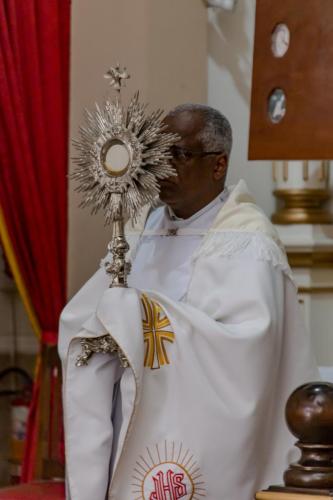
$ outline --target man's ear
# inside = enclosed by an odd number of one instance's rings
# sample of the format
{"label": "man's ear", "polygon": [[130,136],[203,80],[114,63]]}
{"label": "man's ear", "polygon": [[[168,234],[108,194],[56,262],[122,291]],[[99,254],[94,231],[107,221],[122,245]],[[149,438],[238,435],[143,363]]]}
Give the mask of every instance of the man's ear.
{"label": "man's ear", "polygon": [[214,180],[218,181],[224,179],[226,175],[228,166],[228,158],[226,154],[221,154],[217,157],[213,172]]}

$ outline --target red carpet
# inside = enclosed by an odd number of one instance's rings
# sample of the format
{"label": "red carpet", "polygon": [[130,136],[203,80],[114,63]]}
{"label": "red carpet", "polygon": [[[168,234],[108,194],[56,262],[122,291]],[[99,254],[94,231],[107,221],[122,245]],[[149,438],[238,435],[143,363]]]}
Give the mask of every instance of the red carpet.
{"label": "red carpet", "polygon": [[0,500],[65,500],[65,490],[64,483],[60,482],[50,482],[46,481],[44,482],[37,482],[21,485],[0,489]]}

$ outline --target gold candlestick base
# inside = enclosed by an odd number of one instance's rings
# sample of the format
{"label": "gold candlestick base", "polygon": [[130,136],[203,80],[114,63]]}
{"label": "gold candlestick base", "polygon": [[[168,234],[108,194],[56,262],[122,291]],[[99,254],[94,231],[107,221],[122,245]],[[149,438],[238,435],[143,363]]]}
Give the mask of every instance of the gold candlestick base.
{"label": "gold candlestick base", "polygon": [[276,224],[329,224],[333,223],[333,215],[326,209],[324,205],[330,198],[330,191],[326,189],[282,189],[280,190],[275,190],[273,193],[277,198],[283,202],[285,206],[272,215],[272,222]]}

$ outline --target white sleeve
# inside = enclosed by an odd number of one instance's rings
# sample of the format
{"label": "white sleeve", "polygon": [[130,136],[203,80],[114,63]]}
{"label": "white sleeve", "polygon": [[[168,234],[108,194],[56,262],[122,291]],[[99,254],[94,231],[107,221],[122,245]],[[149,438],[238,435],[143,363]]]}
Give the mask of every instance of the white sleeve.
{"label": "white sleeve", "polygon": [[64,400],[66,461],[68,488],[71,500],[105,500],[108,489],[113,438],[113,427],[111,418],[113,397],[115,385],[121,376],[122,370],[117,357],[106,354],[95,354],[90,358],[88,366],[75,367],[76,356],[81,352],[81,347],[78,339],[74,339],[70,345],[64,373]]}
{"label": "white sleeve", "polygon": [[[64,379],[63,390],[66,456],[67,477],[69,496],[70,500],[105,500],[110,480],[110,463],[116,454],[117,443],[122,435],[114,442],[112,417],[115,386],[118,381],[126,382],[127,392],[136,397],[131,370],[122,368],[117,355],[95,353],[89,360],[87,366],[77,367],[75,363],[81,351],[80,338],[102,336],[120,328],[124,329],[128,343],[134,351],[139,368],[143,367],[142,356],[138,356],[138,351],[143,351],[143,340],[135,331],[142,331],[140,305],[137,293],[131,289],[109,289],[105,284],[105,274],[102,269],[86,284],[65,309],[61,319],[61,346],[59,350],[62,358]],[[111,315],[111,324],[106,326],[102,324],[96,314],[101,297],[111,295],[119,296],[120,306],[108,300],[108,308]],[[130,405],[126,399],[122,405],[125,422],[129,413],[126,409]],[[128,295],[128,310],[121,298],[123,294]],[[124,352],[126,355],[128,350],[125,344]]]}
{"label": "white sleeve", "polygon": [[107,288],[110,280],[103,269],[99,269],[72,299],[63,310],[60,320],[58,348],[63,368],[63,398],[66,456],[66,500],[104,500],[108,489],[109,479],[109,467],[113,442],[113,428],[111,419],[113,394],[115,385],[121,376],[123,371],[117,357],[106,354],[94,354],[90,360],[88,366],[75,367],[76,358],[81,352],[79,335],[86,336],[82,330],[83,325],[94,324],[98,336],[107,333],[101,324],[95,318],[95,311],[99,298]]}

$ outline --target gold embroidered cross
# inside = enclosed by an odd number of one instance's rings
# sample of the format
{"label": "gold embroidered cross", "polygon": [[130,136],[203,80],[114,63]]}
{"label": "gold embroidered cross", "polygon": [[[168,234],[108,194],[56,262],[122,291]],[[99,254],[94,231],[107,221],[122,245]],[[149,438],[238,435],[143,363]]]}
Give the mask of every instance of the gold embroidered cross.
{"label": "gold embroidered cross", "polygon": [[142,297],[142,302],[145,316],[142,322],[143,326],[144,340],[146,347],[144,366],[153,369],[158,369],[162,366],[169,363],[169,361],[164,343],[166,341],[173,343],[175,336],[173,332],[165,329],[166,327],[170,326],[170,322],[160,305],[143,294]]}

